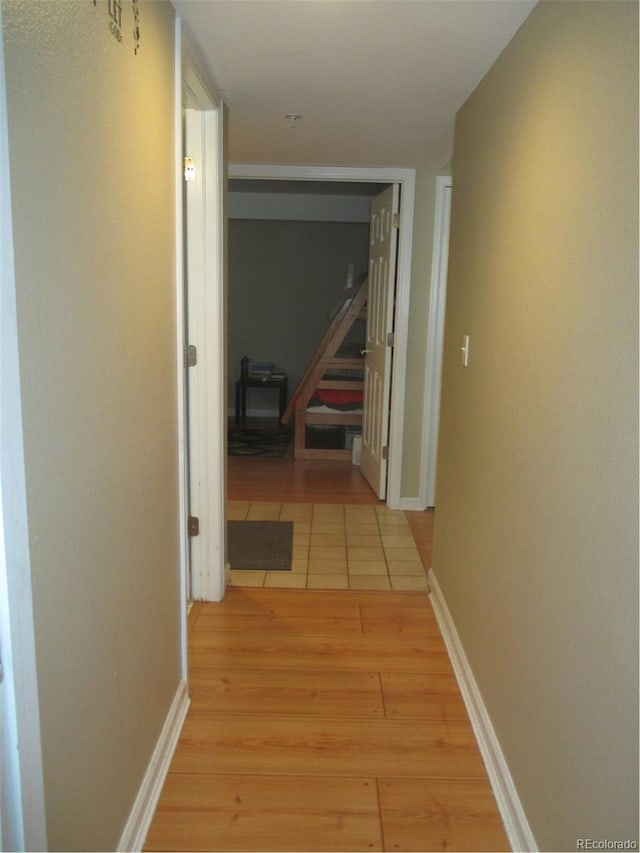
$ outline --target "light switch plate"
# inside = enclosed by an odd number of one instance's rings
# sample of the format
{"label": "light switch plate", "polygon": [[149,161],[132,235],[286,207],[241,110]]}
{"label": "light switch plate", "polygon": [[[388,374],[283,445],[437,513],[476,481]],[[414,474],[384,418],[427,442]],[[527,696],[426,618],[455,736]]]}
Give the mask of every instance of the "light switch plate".
{"label": "light switch plate", "polygon": [[464,335],[462,340],[461,353],[461,360],[463,368],[468,366],[469,352],[469,335]]}

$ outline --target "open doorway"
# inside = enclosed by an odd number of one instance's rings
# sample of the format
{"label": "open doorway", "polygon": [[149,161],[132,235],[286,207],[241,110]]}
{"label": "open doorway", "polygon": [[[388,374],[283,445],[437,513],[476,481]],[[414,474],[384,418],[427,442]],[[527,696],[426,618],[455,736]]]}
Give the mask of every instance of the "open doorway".
{"label": "open doorway", "polygon": [[[356,288],[368,270],[370,202],[385,186],[371,183],[308,181],[261,181],[236,179],[229,182],[229,299],[228,322],[228,391],[230,420],[242,422],[230,428],[230,454],[270,454],[281,451],[284,428],[279,426],[279,418],[295,393],[312,357],[336,315],[339,306]],[[350,457],[349,451],[356,426],[314,424],[306,428],[307,445],[328,458]],[[357,316],[348,329],[343,344],[359,358],[365,347],[365,319]],[[243,367],[249,378],[239,383]],[[296,458],[300,435],[296,432]]]}
{"label": "open doorway", "polygon": [[[204,421],[197,428],[208,452],[199,470],[199,484],[210,503],[201,512],[207,524],[208,549],[202,537],[203,528],[201,523],[198,547],[208,558],[201,560],[199,573],[191,572],[192,583],[198,582],[198,590],[193,589],[193,597],[205,600],[218,600],[223,597],[227,582],[225,501],[226,497],[226,428],[228,415],[226,403],[226,300],[224,191],[217,190],[213,206],[202,205],[205,212],[215,211],[217,218],[216,233],[212,239],[220,241],[221,251],[208,253],[205,244],[201,251],[214,265],[214,274],[203,292],[202,313],[205,337],[197,369],[202,371],[204,385],[202,393]],[[408,169],[375,169],[245,166],[230,165],[227,172],[230,178],[290,180],[324,180],[390,184],[397,183],[401,189],[402,203],[399,213],[399,234],[395,320],[394,363],[397,368],[389,420],[389,482],[386,505],[388,509],[400,508],[400,496],[411,261],[415,188],[415,171]],[[216,124],[218,140],[216,174],[222,175],[225,162],[223,120]],[[180,305],[178,313],[180,319],[185,307]],[[180,359],[185,356],[179,345]],[[183,334],[178,341],[186,344]],[[185,515],[187,505],[185,484]],[[217,113],[223,119],[223,111]],[[193,473],[193,459],[190,468]]]}
{"label": "open doorway", "polygon": [[[277,210],[291,209],[291,199],[305,197],[307,206],[325,207],[329,196],[333,196],[329,203],[334,204],[336,196],[350,200],[346,206],[360,203],[360,214],[355,216],[355,221],[362,232],[360,265],[364,267],[365,233],[368,247],[370,200],[386,186],[396,184],[403,199],[395,225],[400,225],[398,245],[397,289],[394,314],[396,334],[392,344],[395,375],[393,396],[389,413],[389,474],[386,501],[390,508],[399,507],[404,407],[404,386],[406,362],[407,331],[415,175],[413,170],[371,169],[319,169],[299,167],[230,166],[231,186],[240,200],[231,204],[231,208],[238,205],[246,211],[252,204],[264,210],[265,198],[272,193]],[[318,296],[312,296],[314,312],[307,312],[319,326],[313,335],[307,335],[306,346],[310,352],[326,328],[327,314],[317,310]],[[336,292],[343,291],[351,276],[357,276],[356,264],[342,257],[334,288]],[[229,359],[230,368],[228,377],[231,407],[235,394],[235,384],[240,368],[239,360],[248,353],[230,350]],[[246,303],[234,306],[234,296],[230,289],[230,341],[235,335],[233,311],[246,312]],[[230,243],[230,281],[233,288],[233,239]],[[297,359],[297,373],[304,369],[306,358]],[[336,293],[329,292],[325,309],[334,302]],[[259,273],[254,278],[254,288],[264,284]],[[272,394],[270,415],[276,417],[275,399]],[[274,253],[274,240],[268,240],[267,251]],[[243,253],[244,260],[251,252],[249,240]],[[264,287],[259,292],[257,301],[264,300],[266,291]],[[307,219],[320,219],[320,215],[307,212]],[[295,377],[288,390],[289,396],[295,386]],[[305,275],[304,264],[300,264],[300,275]],[[269,309],[272,315],[278,308],[272,304]],[[288,286],[292,292],[296,288],[295,281]],[[270,214],[275,219],[282,218],[281,214]],[[244,212],[251,220],[256,214]],[[272,236],[276,226],[269,225]],[[254,328],[254,340],[259,337]],[[253,413],[259,413],[259,403]],[[236,228],[232,219],[231,229]]]}

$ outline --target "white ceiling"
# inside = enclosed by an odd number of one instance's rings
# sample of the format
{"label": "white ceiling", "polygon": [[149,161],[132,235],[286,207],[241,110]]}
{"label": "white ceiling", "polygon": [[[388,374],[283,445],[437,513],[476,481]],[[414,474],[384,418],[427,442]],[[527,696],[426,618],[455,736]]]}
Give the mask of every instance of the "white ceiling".
{"label": "white ceiling", "polygon": [[[293,165],[420,167],[441,168],[451,159],[454,116],[533,9],[536,0],[172,0],[175,7],[209,67],[219,92],[230,106],[229,153],[230,162]],[[292,130],[285,114],[303,114]]]}

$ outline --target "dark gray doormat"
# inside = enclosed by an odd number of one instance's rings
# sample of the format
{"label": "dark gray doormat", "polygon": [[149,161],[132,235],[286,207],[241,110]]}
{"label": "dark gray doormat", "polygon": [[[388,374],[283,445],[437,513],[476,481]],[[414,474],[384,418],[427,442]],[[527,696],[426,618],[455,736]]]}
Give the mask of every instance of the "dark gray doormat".
{"label": "dark gray doormat", "polygon": [[293,521],[228,521],[228,556],[231,569],[238,569],[276,571],[290,571],[292,567]]}

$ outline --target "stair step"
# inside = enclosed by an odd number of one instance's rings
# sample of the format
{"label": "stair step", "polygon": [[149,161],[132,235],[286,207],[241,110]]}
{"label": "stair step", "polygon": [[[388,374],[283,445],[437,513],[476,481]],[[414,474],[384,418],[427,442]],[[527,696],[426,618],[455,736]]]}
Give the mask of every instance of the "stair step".
{"label": "stair step", "polygon": [[346,390],[362,390],[364,387],[364,380],[346,379],[323,379],[318,383],[317,388],[323,389]]}
{"label": "stair step", "polygon": [[358,426],[362,424],[362,414],[355,414],[351,412],[336,412],[331,414],[325,413],[314,413],[307,410],[305,417],[306,424],[345,425],[351,425]]}
{"label": "stair step", "polygon": [[322,360],[318,363],[326,370],[333,368],[352,369],[357,369],[362,370],[364,362],[364,358],[331,358],[333,359]]}

